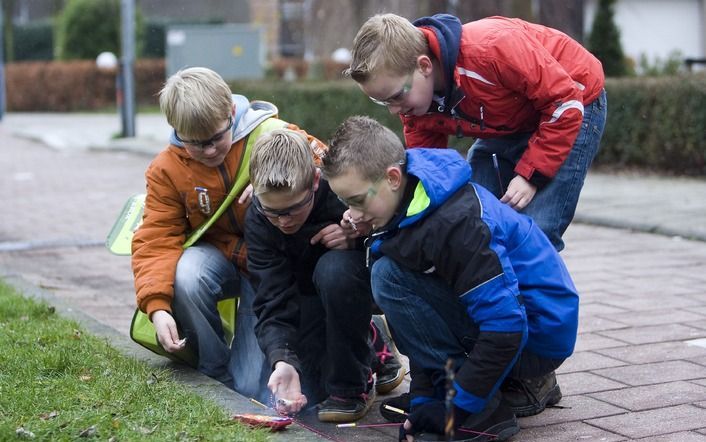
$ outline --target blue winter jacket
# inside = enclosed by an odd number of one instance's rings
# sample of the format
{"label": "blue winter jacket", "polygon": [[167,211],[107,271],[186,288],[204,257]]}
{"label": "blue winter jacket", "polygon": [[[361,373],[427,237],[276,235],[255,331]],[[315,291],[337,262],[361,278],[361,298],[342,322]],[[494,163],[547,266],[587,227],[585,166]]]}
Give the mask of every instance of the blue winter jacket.
{"label": "blue winter jacket", "polygon": [[545,358],[562,359],[572,355],[577,333],[579,296],[562,260],[545,235],[530,218],[508,207],[481,186],[470,182],[471,171],[467,162],[455,150],[418,148],[407,151],[406,171],[408,176],[408,194],[414,195],[404,201],[399,214],[392,222],[372,235],[371,250],[373,256],[385,255],[408,268],[425,273],[433,272],[448,283],[465,307],[468,315],[479,329],[477,340],[468,358],[456,375],[457,392],[455,404],[471,412],[480,412],[506,376],[524,349]]}

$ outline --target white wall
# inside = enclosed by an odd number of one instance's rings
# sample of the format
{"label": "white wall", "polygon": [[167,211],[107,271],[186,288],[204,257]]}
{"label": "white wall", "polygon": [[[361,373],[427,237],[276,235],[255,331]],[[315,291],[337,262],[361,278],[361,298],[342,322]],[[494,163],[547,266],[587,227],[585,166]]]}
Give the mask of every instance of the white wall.
{"label": "white wall", "polygon": [[[656,56],[665,60],[673,50],[679,50],[683,57],[706,58],[706,49],[704,45],[706,29],[702,0],[618,0],[615,5],[615,21],[621,32],[621,42],[625,54],[638,62],[642,53],[646,54],[650,62],[654,62]],[[585,34],[589,34],[597,6],[598,0],[585,0]]]}

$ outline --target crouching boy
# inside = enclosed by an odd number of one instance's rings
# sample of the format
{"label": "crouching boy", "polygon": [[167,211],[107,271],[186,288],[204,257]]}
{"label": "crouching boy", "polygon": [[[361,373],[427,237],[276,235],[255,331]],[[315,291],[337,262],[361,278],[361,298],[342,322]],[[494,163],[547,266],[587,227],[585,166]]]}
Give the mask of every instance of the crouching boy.
{"label": "crouching boy", "polygon": [[418,370],[411,382],[411,411],[401,430],[401,439],[434,440],[443,436],[448,417],[444,399],[447,392],[445,366],[448,359],[452,359],[455,396],[452,402],[454,441],[482,437],[481,432],[503,441],[519,431],[513,410],[544,407],[562,397],[553,372],[573,351],[577,333],[578,295],[566,267],[550,242],[530,218],[511,209],[483,188],[469,181],[471,173],[468,163],[453,149],[405,149],[396,134],[367,117],[351,117],[339,127],[329,146],[323,169],[333,191],[350,207],[347,214],[359,230],[371,228],[367,243],[374,261],[371,271],[373,297],[390,322],[395,342]]}
{"label": "crouching boy", "polygon": [[325,422],[346,422],[358,420],[367,413],[375,397],[371,365],[374,353],[368,341],[372,304],[369,273],[365,265],[362,241],[347,235],[339,224],[346,209],[320,176],[306,138],[297,132],[285,129],[272,131],[257,141],[251,157],[250,172],[254,193],[253,202],[246,217],[245,238],[248,248],[248,267],[256,293],[253,306],[257,319],[255,330],[258,341],[272,369],[268,385],[275,398],[278,411],[289,414],[298,412],[306,406],[320,403],[318,418]]}

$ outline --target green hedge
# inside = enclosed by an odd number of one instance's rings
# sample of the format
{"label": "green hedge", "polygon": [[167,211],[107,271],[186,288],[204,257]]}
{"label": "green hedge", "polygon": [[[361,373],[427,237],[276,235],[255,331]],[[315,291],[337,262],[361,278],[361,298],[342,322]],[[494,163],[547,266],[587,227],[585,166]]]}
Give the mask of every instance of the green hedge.
{"label": "green hedge", "polygon": [[386,108],[375,104],[359,90],[353,80],[310,83],[289,83],[281,81],[269,82],[244,82],[231,84],[232,90],[236,93],[242,94],[252,100],[263,100],[272,102],[278,107],[281,118],[297,125],[324,141],[330,138],[338,125],[347,117],[353,115],[369,115],[397,132],[401,135],[401,123],[398,117],[389,113]]}
{"label": "green hedge", "polygon": [[598,164],[621,166],[630,166],[689,175],[706,175],[706,74],[648,78],[610,79],[606,85],[608,96],[608,121],[597,160]]}

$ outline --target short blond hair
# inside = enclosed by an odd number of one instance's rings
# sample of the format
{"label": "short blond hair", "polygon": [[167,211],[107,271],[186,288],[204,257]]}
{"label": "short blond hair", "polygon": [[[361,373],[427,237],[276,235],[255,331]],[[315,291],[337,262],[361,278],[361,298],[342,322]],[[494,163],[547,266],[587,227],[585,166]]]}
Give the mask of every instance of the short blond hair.
{"label": "short blond hair", "polygon": [[362,177],[373,182],[385,176],[388,166],[403,163],[406,155],[404,147],[399,137],[391,130],[370,117],[362,116],[353,116],[346,119],[337,129],[329,144],[329,150],[323,161],[322,170],[327,179],[335,178],[354,169]]}
{"label": "short blond hair", "polygon": [[253,147],[250,160],[250,179],[256,196],[270,191],[298,193],[312,187],[316,171],[313,155],[305,134],[289,129],[276,129],[259,137]]}
{"label": "short blond hair", "polygon": [[429,49],[424,33],[403,17],[391,13],[375,15],[367,20],[362,26],[354,39],[352,53],[352,61],[349,69],[344,72],[358,83],[364,83],[377,73],[384,72],[397,75],[403,75],[411,72],[415,69],[418,55],[428,55]]}
{"label": "short blond hair", "polygon": [[202,67],[194,67],[178,71],[169,78],[159,93],[160,108],[165,115],[170,126],[174,128],[180,137],[192,139],[205,139],[210,137],[221,128],[222,124],[232,113],[232,97],[230,88],[219,74],[210,69]]}

